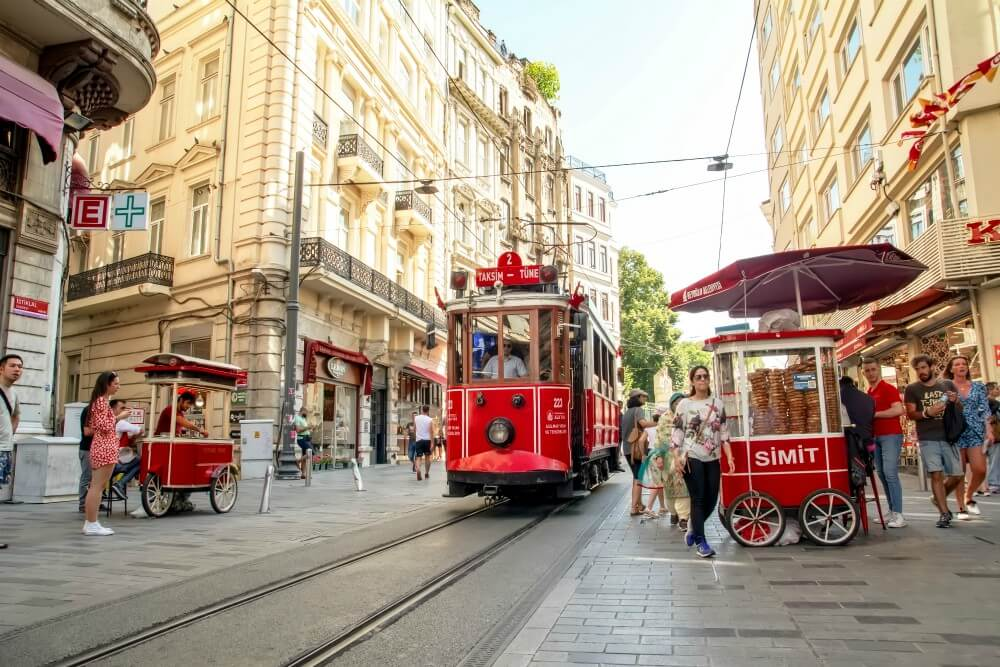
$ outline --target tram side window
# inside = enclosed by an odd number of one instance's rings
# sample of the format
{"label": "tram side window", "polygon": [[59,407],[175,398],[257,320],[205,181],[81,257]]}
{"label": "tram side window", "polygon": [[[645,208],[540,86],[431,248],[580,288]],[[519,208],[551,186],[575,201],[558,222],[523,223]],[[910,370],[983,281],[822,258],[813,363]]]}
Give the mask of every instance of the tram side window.
{"label": "tram side window", "polygon": [[539,380],[544,382],[552,380],[553,368],[553,312],[549,310],[540,310],[538,314],[538,358]]}
{"label": "tram side window", "polygon": [[488,368],[490,361],[498,356],[498,322],[496,316],[488,315],[483,315],[471,318],[470,335],[471,335],[470,354],[471,379],[476,382],[494,378],[497,361],[493,362],[492,369]]}
{"label": "tram side window", "polygon": [[464,339],[464,316],[459,314],[454,316],[452,322],[452,332],[451,341],[453,341],[451,359],[449,365],[452,383],[465,383],[463,359]]}
{"label": "tram side window", "polygon": [[615,366],[614,362],[615,358],[614,353],[611,349],[606,349],[606,380],[607,384],[606,395],[609,399],[614,399],[616,383],[615,372]]}
{"label": "tram side window", "polygon": [[593,371],[592,388],[595,393],[602,393],[601,383],[602,351],[602,342],[595,335],[593,339]]}

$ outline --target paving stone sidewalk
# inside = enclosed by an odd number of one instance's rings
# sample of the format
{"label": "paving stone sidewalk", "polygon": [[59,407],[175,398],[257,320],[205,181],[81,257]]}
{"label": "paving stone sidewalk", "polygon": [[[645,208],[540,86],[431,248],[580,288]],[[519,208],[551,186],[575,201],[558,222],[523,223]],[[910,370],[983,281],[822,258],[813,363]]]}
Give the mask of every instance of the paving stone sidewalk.
{"label": "paving stone sidewalk", "polygon": [[701,560],[685,547],[681,533],[664,520],[642,521],[628,516],[627,499],[613,512],[496,663],[500,667],[560,664],[764,666],[793,665],[836,665],[979,666],[1000,664],[1000,496],[981,499],[983,516],[945,530],[934,528],[936,514],[913,478],[906,477],[904,497],[908,528],[886,531],[873,525],[870,537],[861,535],[844,548],[821,548],[808,544],[745,550],[734,542],[715,519],[708,537],[719,553],[714,560]]}
{"label": "paving stone sidewalk", "polygon": [[[101,521],[117,532],[109,538],[84,537],[81,533],[83,519],[74,502],[36,505],[0,505],[0,540],[11,545],[0,553],[0,636],[17,628],[174,582],[306,545],[310,542],[362,529],[417,510],[454,501],[442,497],[445,488],[443,463],[435,463],[433,481],[417,483],[408,465],[384,465],[363,469],[365,492],[356,492],[350,469],[314,472],[311,486],[305,489],[303,481],[276,481],[272,486],[270,514],[257,514],[263,486],[262,480],[241,480],[237,505],[229,515],[217,515],[211,510],[206,493],[191,494],[197,511],[158,519],[125,517],[117,508],[110,520],[102,515]],[[129,511],[140,506],[138,488],[129,490]]]}

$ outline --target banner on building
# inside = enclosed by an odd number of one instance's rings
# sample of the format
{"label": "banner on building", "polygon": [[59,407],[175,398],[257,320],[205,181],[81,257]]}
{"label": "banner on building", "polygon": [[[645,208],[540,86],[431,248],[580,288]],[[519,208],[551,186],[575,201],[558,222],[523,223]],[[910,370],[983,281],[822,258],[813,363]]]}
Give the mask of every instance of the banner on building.
{"label": "banner on building", "polygon": [[931,100],[918,98],[919,111],[910,116],[911,127],[916,129],[905,131],[901,134],[899,143],[900,147],[906,140],[915,139],[908,156],[908,170],[915,170],[923,149],[925,139],[933,125],[959,102],[964,95],[969,92],[980,79],[985,78],[992,83],[1000,63],[1000,51],[989,58],[979,63],[976,68],[963,77],[944,92],[935,94]]}

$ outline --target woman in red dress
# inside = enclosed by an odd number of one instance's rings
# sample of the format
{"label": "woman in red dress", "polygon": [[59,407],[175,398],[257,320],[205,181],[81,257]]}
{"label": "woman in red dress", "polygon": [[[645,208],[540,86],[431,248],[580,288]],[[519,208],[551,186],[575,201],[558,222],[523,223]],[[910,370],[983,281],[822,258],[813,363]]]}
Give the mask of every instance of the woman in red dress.
{"label": "woman in red dress", "polygon": [[88,426],[93,434],[90,456],[92,477],[85,503],[85,520],[82,534],[90,536],[103,536],[112,535],[114,531],[101,525],[98,519],[98,515],[102,494],[107,485],[118,459],[119,439],[115,427],[118,420],[127,417],[131,410],[126,407],[116,415],[112,413],[108,399],[117,392],[120,386],[120,381],[116,372],[106,371],[99,375],[92,392],[89,408]]}

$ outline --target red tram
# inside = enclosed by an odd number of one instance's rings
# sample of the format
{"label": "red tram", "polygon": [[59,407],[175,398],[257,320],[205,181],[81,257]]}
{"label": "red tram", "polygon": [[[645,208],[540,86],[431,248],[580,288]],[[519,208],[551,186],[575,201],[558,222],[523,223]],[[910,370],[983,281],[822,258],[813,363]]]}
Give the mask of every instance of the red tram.
{"label": "red tram", "polygon": [[609,335],[583,299],[559,291],[557,270],[554,266],[524,265],[516,253],[504,253],[499,267],[477,270],[473,287],[465,271],[452,272],[451,285],[456,297],[447,306],[449,328],[448,351],[449,382],[446,400],[447,474],[448,496],[463,496],[473,493],[514,497],[538,493],[570,498],[576,490],[587,490],[607,479],[618,463],[618,423],[617,356]]}

